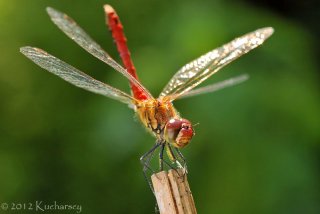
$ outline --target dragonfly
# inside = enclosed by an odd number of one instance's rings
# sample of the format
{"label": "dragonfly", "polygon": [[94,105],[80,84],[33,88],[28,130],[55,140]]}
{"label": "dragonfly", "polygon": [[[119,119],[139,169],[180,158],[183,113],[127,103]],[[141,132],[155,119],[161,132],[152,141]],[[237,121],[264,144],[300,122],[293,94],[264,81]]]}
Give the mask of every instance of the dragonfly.
{"label": "dragonfly", "polygon": [[[93,78],[85,73],[72,66],[41,49],[28,46],[20,48],[20,52],[39,66],[53,74],[76,86],[91,92],[105,96],[109,98],[114,99],[133,107],[136,114],[145,128],[156,138],[156,142],[151,149],[140,158],[143,167],[143,171],[150,169],[149,164],[156,150],[160,148],[159,155],[159,168],[162,172],[164,164],[173,164],[177,167],[186,169],[186,162],[180,150],[189,144],[195,133],[194,126],[189,120],[182,117],[173,105],[173,101],[179,99],[198,95],[219,90],[239,83],[248,79],[248,75],[241,75],[221,82],[198,88],[195,88],[226,65],[255,48],[259,46],[275,32],[272,27],[261,28],[237,38],[209,52],[190,62],[177,71],[164,88],[158,98],[154,98],[150,92],[139,81],[128,50],[126,44],[126,39],[123,35],[122,27],[113,8],[109,5],[105,5],[104,8],[112,29],[113,38],[115,39],[119,51],[126,68],[120,65],[71,18],[67,15],[55,9],[48,7],[47,12],[54,24],[58,26],[64,33],[89,53],[105,63],[124,76],[129,81],[131,89],[131,95],[125,92]],[[164,150],[170,163],[166,162],[163,157]]]}

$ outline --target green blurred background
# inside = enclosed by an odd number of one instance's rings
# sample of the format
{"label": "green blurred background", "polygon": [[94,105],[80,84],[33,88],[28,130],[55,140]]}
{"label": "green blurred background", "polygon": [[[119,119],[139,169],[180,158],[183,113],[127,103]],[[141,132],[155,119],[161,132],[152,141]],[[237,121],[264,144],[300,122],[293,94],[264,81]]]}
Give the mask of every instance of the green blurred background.
{"label": "green blurred background", "polygon": [[[261,27],[270,26],[275,27],[275,34],[262,46],[228,66],[205,83],[211,83],[244,73],[250,74],[250,80],[243,84],[214,93],[175,102],[177,108],[183,116],[200,125],[196,126],[196,135],[190,145],[182,151],[187,159],[189,168],[189,181],[199,213],[229,214],[240,213],[320,213],[320,172],[319,167],[320,111],[318,38],[319,34],[319,9],[309,1],[299,4],[295,1],[262,1],[257,4],[249,1],[150,1],[144,0],[130,1],[83,1],[34,1],[0,0],[0,98],[0,203],[32,203],[39,201],[49,204],[55,201],[62,204],[81,204],[83,213],[154,213],[154,198],[143,178],[139,157],[153,145],[154,139],[142,127],[134,117],[133,111],[121,103],[74,87],[40,68],[19,53],[19,47],[27,45],[40,47],[100,80],[128,92],[129,87],[126,79],[84,51],[62,33],[50,20],[45,11],[45,6],[52,6],[70,15],[117,60],[120,61],[111,37],[104,23],[103,4],[110,3],[117,11],[125,28],[134,62],[142,82],[156,97],[170,78],[181,66],[204,53],[225,43],[236,37]],[[29,213],[25,210],[5,212],[0,209],[0,213]],[[70,211],[62,212],[52,211],[52,213],[76,213]]]}

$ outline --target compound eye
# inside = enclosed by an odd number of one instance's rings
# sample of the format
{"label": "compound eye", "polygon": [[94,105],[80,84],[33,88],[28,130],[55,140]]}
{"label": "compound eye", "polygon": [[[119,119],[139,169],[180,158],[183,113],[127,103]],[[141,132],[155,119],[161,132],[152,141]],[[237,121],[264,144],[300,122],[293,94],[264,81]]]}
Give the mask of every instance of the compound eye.
{"label": "compound eye", "polygon": [[188,130],[189,129],[189,125],[182,124],[182,128]]}
{"label": "compound eye", "polygon": [[190,122],[188,120],[184,119],[172,119],[166,124],[165,133],[165,137],[167,141],[171,143],[175,146],[179,148],[181,148],[188,144],[192,137],[194,133],[193,132],[192,126]]}
{"label": "compound eye", "polygon": [[177,119],[170,119],[168,123],[166,125],[166,134],[168,139],[170,140],[174,140],[177,136],[178,135],[181,128],[182,128],[182,124],[181,120]]}

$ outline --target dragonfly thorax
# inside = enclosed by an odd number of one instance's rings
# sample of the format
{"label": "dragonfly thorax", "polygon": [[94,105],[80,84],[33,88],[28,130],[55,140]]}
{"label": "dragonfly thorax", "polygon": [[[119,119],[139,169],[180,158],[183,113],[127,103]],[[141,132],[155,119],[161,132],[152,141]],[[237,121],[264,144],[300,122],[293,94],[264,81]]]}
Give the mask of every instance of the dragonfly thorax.
{"label": "dragonfly thorax", "polygon": [[136,104],[136,111],[141,121],[150,132],[156,136],[159,140],[163,140],[173,145],[174,147],[181,148],[188,144],[194,134],[191,123],[188,120],[180,118],[179,114],[174,108],[171,102],[163,99],[153,99],[151,100],[147,100]]}

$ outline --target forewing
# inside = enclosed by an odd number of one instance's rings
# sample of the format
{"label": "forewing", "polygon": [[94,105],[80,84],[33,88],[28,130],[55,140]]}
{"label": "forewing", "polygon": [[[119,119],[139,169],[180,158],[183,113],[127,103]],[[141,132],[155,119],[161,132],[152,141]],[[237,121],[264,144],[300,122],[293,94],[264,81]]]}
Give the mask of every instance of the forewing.
{"label": "forewing", "polygon": [[118,100],[124,103],[132,105],[134,100],[134,98],[124,92],[110,86],[95,79],[80,71],[72,66],[57,58],[40,49],[31,47],[22,47],[20,50],[23,54],[34,62],[41,67],[50,72],[60,77],[66,81],[76,86],[92,92],[103,95],[110,98]]}
{"label": "forewing", "polygon": [[65,34],[88,52],[100,60],[104,62],[112,67],[126,77],[131,82],[144,92],[148,97],[148,98],[152,98],[152,96],[148,90],[137,80],[130,74],[120,65],[110,57],[108,53],[101,48],[99,44],[98,44],[79,26],[77,24],[74,20],[65,14],[58,11],[52,8],[48,7],[47,11],[52,20]]}
{"label": "forewing", "polygon": [[180,69],[172,78],[163,90],[160,95],[160,97],[169,96],[171,100],[173,100],[179,97],[187,92],[191,90],[198,85],[215,73],[224,66],[248,52],[262,44],[267,38],[271,36],[273,32],[273,28],[267,27],[268,28],[263,28],[247,34],[241,37],[237,38],[230,42],[226,44],[203,55],[197,59],[187,64]]}

